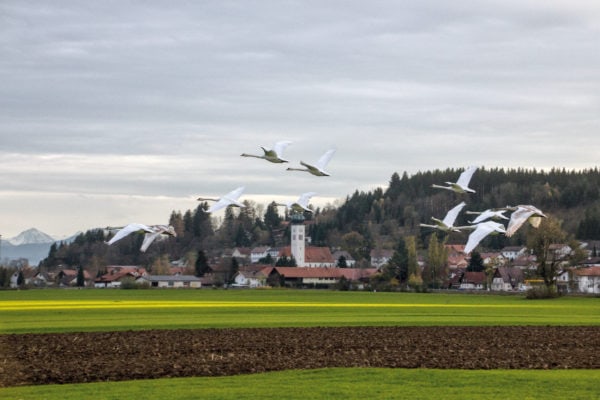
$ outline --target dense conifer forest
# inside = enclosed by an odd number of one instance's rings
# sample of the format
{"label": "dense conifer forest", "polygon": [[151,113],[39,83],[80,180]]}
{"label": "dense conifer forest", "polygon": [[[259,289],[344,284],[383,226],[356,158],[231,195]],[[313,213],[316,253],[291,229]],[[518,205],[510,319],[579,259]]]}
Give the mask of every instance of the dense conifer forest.
{"label": "dense conifer forest", "polygon": [[[432,188],[432,184],[455,181],[463,169],[451,169],[420,172],[413,175],[393,173],[387,187],[366,192],[358,191],[348,195],[340,205],[314,209],[314,213],[306,213],[307,236],[311,238],[311,244],[346,250],[359,262],[368,260],[370,251],[376,248],[396,249],[406,236],[415,236],[417,249],[425,250],[432,233],[431,229],[419,227],[419,223],[429,223],[432,217],[443,218],[446,212],[462,200],[468,204],[457,220],[457,225],[465,225],[472,216],[465,214],[466,210],[477,211],[510,205],[532,204],[562,222],[563,230],[572,237],[582,240],[600,239],[600,174],[597,168],[575,171],[560,169],[541,171],[524,169],[480,168],[475,173],[469,186],[477,191],[472,194],[457,194],[450,191]],[[73,243],[54,245],[40,266],[52,269],[58,266],[82,266],[91,270],[101,270],[103,266],[114,264],[148,266],[155,272],[164,269],[172,260],[185,260],[189,266],[198,264],[198,258],[213,260],[225,250],[236,247],[283,246],[289,243],[288,216],[273,203],[266,206],[247,201],[245,208],[228,208],[222,220],[216,221],[205,211],[209,205],[201,202],[196,209],[171,211],[169,222],[175,229],[177,237],[154,242],[145,254],[139,251],[142,235],[131,235],[111,246],[105,245],[109,233],[103,229],[91,230],[79,235]],[[505,246],[526,244],[527,229],[522,229],[510,239],[502,235],[487,238],[479,245],[484,249],[499,249]],[[466,233],[453,233],[445,239],[448,243],[466,243]]]}

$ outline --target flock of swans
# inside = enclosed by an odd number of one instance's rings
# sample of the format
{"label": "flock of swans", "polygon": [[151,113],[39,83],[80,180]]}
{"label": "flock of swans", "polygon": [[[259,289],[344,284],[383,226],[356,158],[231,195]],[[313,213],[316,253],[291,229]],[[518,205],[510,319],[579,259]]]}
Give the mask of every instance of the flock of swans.
{"label": "flock of swans", "polygon": [[[531,205],[510,206],[482,211],[466,211],[467,214],[473,214],[478,216],[465,226],[454,226],[456,219],[467,203],[463,201],[450,210],[442,220],[432,217],[434,224],[420,224],[421,227],[433,228],[447,233],[471,230],[463,253],[468,254],[487,236],[493,234],[503,234],[510,238],[527,220],[533,227],[537,228],[545,214],[537,208]],[[173,227],[168,225],[147,225],[136,223],[132,223],[119,229],[116,233],[106,244],[112,244],[126,236],[135,232],[140,232],[145,234],[140,251],[144,252],[155,239],[161,235],[176,236]],[[218,198],[198,197],[197,201],[209,201],[214,202],[206,212],[213,213],[229,206],[244,207],[243,203],[239,201],[246,187],[241,186]],[[335,149],[329,149],[313,165],[300,161],[300,165],[305,168],[287,168],[288,171],[303,171],[319,177],[331,176],[325,169],[335,153]],[[261,147],[263,154],[257,155],[242,153],[241,157],[252,157],[266,160],[272,163],[288,163],[289,161],[283,158],[283,151],[293,142],[289,141],[280,141],[275,143],[271,149]],[[477,166],[470,166],[463,171],[456,182],[445,182],[447,186],[433,184],[432,187],[449,190],[461,194],[476,192],[468,186]],[[279,206],[284,206],[292,212],[313,212],[307,205],[316,192],[308,192],[300,195],[297,200],[283,203],[274,203]],[[509,220],[507,227],[497,220]],[[513,212],[508,219],[504,213],[509,211]]]}
{"label": "flock of swans", "polygon": [[[433,217],[434,224],[420,224],[421,227],[433,228],[445,232],[461,232],[464,230],[471,230],[473,231],[469,236],[464,249],[464,254],[469,254],[487,236],[493,234],[504,234],[509,238],[524,224],[528,222],[535,228],[539,227],[542,218],[547,217],[544,213],[533,205],[529,205],[507,206],[502,208],[490,209],[483,211],[466,211],[467,214],[473,214],[478,215],[475,219],[468,222],[472,225],[460,226],[454,226],[456,219],[461,211],[467,204],[463,201],[456,206],[449,210],[443,220]],[[449,186],[444,186],[433,184],[432,187],[445,189],[453,191],[457,193],[475,193],[474,190],[468,187],[470,181],[477,167],[471,166],[461,173],[457,182],[445,182]],[[504,219],[509,221],[506,227],[501,223],[496,221]],[[508,211],[513,211],[509,218],[503,214]]]}
{"label": "flock of swans", "polygon": [[[169,225],[146,225],[138,223],[132,223],[120,228],[106,228],[110,231],[117,230],[114,236],[106,243],[110,245],[133,233],[144,233],[144,239],[140,251],[145,252],[149,246],[159,235],[176,236],[176,233],[173,227]],[[208,201],[215,202],[205,211],[208,213],[213,213],[229,206],[240,207],[245,207],[243,203],[239,201],[246,187],[241,186],[218,198],[198,197],[196,201]],[[252,157],[266,160],[272,163],[288,163],[289,161],[283,158],[283,153],[286,147],[293,143],[290,141],[277,141],[270,150],[261,146],[264,154],[257,155],[242,153],[241,157]],[[322,177],[331,175],[324,169],[335,153],[336,149],[329,149],[319,158],[315,164],[310,164],[300,161],[300,165],[306,168],[286,168],[290,171],[304,171],[316,176]],[[279,206],[284,206],[292,212],[313,212],[308,206],[309,201],[317,193],[313,192],[308,192],[300,195],[297,200],[283,203],[275,203]]]}

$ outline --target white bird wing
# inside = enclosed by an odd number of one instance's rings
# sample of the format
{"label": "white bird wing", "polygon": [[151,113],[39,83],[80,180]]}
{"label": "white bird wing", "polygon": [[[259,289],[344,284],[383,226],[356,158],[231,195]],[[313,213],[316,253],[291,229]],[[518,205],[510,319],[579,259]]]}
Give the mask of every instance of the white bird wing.
{"label": "white bird wing", "polygon": [[540,210],[534,206],[530,205],[519,205],[515,211],[511,215],[510,220],[508,226],[506,230],[506,236],[509,237],[513,235],[528,219],[533,227],[538,228],[541,222],[541,217],[546,217],[546,215]]}
{"label": "white bird wing", "polygon": [[236,202],[243,193],[245,189],[244,185],[243,187],[239,187],[223,196],[223,198],[225,198],[233,202]]}
{"label": "white bird wing", "polygon": [[482,212],[472,221],[469,221],[473,224],[477,224],[486,220],[493,217],[494,213],[490,210],[486,210]]}
{"label": "white bird wing", "polygon": [[323,171],[324,169],[331,159],[336,151],[336,149],[331,149],[327,151],[317,160],[316,166],[319,170]]}
{"label": "white bird wing", "polygon": [[296,202],[299,205],[304,209],[307,210],[308,208],[308,204],[310,200],[313,196],[317,194],[316,192],[308,192],[300,195],[300,196]]}
{"label": "white bird wing", "polygon": [[213,204],[211,206],[206,212],[210,213],[214,212],[233,204],[240,207],[244,207],[244,205],[237,201],[244,191],[246,187],[242,186],[243,187],[239,187],[223,196]]}
{"label": "white bird wing", "polygon": [[506,236],[510,237],[526,222],[529,217],[533,215],[534,211],[526,207],[518,206],[516,210],[512,213],[506,231]]}
{"label": "white bird wing", "polygon": [[478,167],[474,166],[470,166],[464,171],[460,174],[459,178],[456,183],[460,186],[466,188],[467,188],[472,177],[474,173],[477,169]]}
{"label": "white bird wing", "polygon": [[458,215],[462,209],[466,204],[465,202],[462,202],[447,212],[446,216],[443,220],[443,223],[448,227],[452,227]]}
{"label": "white bird wing", "polygon": [[289,141],[279,141],[275,143],[272,149],[273,152],[279,157],[281,157],[283,152],[287,146],[288,146],[293,142]]}
{"label": "white bird wing", "polygon": [[465,246],[464,253],[468,254],[488,235],[495,231],[497,232],[504,233],[505,230],[503,225],[492,221],[488,221],[483,223],[478,224],[473,232],[469,236],[467,243]]}
{"label": "white bird wing", "polygon": [[131,223],[119,230],[106,244],[110,245],[130,234],[139,231],[154,232],[152,228],[146,225],[138,223]]}
{"label": "white bird wing", "polygon": [[159,231],[157,232],[147,233],[144,235],[144,239],[140,249],[141,252],[145,252],[150,245],[150,244],[163,232]]}

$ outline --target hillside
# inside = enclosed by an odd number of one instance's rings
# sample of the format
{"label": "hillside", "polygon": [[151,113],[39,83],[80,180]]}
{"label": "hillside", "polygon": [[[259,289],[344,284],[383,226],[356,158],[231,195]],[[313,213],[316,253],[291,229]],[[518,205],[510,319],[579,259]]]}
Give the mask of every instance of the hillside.
{"label": "hillside", "polygon": [[[432,188],[432,184],[441,184],[455,181],[462,170],[451,169],[422,172],[413,175],[393,173],[387,188],[380,188],[367,192],[356,192],[348,196],[339,208],[315,209],[314,214],[306,213],[308,234],[314,245],[336,247],[349,250],[356,259],[367,258],[371,249],[380,247],[394,249],[402,236],[413,235],[418,238],[417,247],[424,248],[432,231],[418,226],[420,222],[429,222],[432,216],[442,218],[449,209],[463,200],[467,203],[465,210],[480,211],[490,208],[521,204],[531,204],[561,220],[564,231],[579,239],[600,239],[600,173],[597,168],[580,171],[553,170],[541,171],[520,169],[512,170],[479,168],[469,184],[477,193],[459,194],[445,190]],[[223,249],[235,247],[280,246],[288,244],[289,233],[285,219],[274,204],[268,206],[264,215],[258,215],[256,203],[246,202],[247,207],[240,209],[228,209],[221,225],[216,228],[206,212],[207,204],[201,204],[195,210],[173,211],[169,219],[178,236],[154,243],[145,254],[140,252],[141,235],[132,235],[109,247],[102,242],[106,239],[104,231],[90,231],[80,235],[70,244],[53,245],[43,265],[50,267],[60,264],[75,265],[83,261],[84,265],[91,267],[112,264],[136,264],[149,266],[160,261],[160,254],[167,254],[169,259],[195,258],[200,251],[210,257],[219,255]],[[527,230],[523,229],[510,239],[502,236],[487,239],[481,244],[483,248],[497,249],[505,246],[525,243]],[[464,243],[466,234],[453,234],[448,238],[449,242]],[[462,212],[456,224],[467,224],[470,217]]]}

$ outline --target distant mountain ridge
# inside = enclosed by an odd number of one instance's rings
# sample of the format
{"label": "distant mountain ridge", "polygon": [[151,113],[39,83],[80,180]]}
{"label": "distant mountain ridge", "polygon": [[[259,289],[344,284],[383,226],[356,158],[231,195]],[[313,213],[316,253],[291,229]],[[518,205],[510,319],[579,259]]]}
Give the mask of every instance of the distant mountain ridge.
{"label": "distant mountain ridge", "polygon": [[31,228],[22,232],[15,237],[7,239],[10,244],[14,246],[18,246],[28,244],[37,244],[54,243],[56,240],[49,235],[35,228]]}
{"label": "distant mountain ridge", "polygon": [[31,228],[22,232],[18,235],[12,238],[0,241],[0,259],[16,260],[21,259],[27,259],[30,265],[34,266],[38,265],[40,261],[47,257],[50,249],[53,243],[71,243],[80,232],[77,233],[65,239],[57,240],[45,233],[35,228]]}

